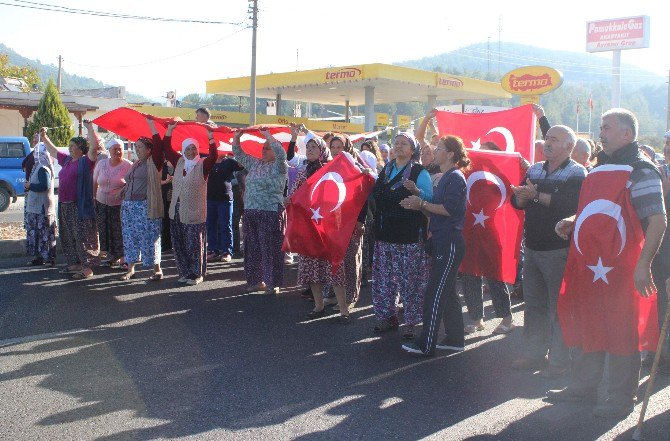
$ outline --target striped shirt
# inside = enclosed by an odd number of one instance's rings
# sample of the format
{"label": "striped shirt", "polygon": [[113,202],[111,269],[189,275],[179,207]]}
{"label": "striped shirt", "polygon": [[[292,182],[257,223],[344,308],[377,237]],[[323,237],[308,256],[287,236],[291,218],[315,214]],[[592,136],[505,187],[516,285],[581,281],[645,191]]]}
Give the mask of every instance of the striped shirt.
{"label": "striped shirt", "polygon": [[527,179],[537,186],[539,192],[551,195],[550,205],[546,206],[540,203],[528,202],[523,209],[517,204],[515,195],[512,198],[512,205],[516,208],[525,210],[525,224],[526,246],[530,249],[537,251],[550,251],[569,247],[569,240],[564,240],[555,233],[554,229],[557,222],[576,213],[582,183],[587,173],[585,168],[576,162],[568,158],[552,172],[549,172],[547,162],[534,163],[528,170],[520,185],[525,185]]}
{"label": "striped shirt", "polygon": [[631,173],[629,181],[629,186],[631,194],[631,201],[638,217],[641,220],[643,228],[646,229],[646,224],[645,219],[653,215],[661,214],[665,215],[665,210],[661,180],[659,174],[648,168],[637,168]]}

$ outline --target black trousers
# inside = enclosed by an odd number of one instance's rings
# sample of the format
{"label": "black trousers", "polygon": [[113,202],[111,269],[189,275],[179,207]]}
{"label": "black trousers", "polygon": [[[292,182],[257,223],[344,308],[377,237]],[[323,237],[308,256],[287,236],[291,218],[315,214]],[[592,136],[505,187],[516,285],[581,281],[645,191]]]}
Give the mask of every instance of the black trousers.
{"label": "black trousers", "polygon": [[240,234],[240,222],[244,209],[244,205],[242,195],[238,185],[233,185],[233,205],[232,220],[233,240],[232,249],[234,255],[239,255],[241,251],[241,247],[240,245],[241,241]]}
{"label": "black trousers", "polygon": [[464,324],[462,314],[462,306],[456,291],[456,279],[459,266],[464,256],[465,248],[463,238],[460,234],[448,240],[436,240],[433,236],[431,267],[428,284],[426,288],[424,303],[423,326],[422,333],[416,343],[425,354],[430,354],[434,351],[441,321],[444,321],[445,333],[445,345],[457,347],[464,347],[465,340],[464,333]]}

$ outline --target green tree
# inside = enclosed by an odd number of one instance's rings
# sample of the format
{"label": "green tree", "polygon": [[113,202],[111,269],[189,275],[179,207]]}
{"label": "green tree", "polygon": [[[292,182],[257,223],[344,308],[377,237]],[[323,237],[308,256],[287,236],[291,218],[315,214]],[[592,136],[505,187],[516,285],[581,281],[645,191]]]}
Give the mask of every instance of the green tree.
{"label": "green tree", "polygon": [[29,67],[22,67],[14,66],[9,63],[9,56],[6,54],[0,54],[0,77],[7,77],[18,78],[24,80],[26,84],[24,91],[26,92],[32,90],[33,85],[37,85],[41,90],[42,84],[36,69]]}
{"label": "green tree", "polygon": [[66,146],[75,134],[72,128],[72,122],[68,110],[62,102],[59,95],[53,79],[50,79],[43,96],[38,104],[38,108],[33,117],[31,122],[28,127],[28,132],[26,135],[30,140],[34,134],[39,131],[41,127],[49,127],[54,129],[49,131],[49,137],[56,146]]}

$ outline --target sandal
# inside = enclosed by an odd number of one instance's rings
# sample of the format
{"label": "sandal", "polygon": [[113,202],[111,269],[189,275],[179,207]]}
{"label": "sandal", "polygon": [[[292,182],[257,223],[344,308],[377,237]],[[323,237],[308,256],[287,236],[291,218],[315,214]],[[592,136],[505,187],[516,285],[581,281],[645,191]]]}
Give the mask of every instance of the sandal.
{"label": "sandal", "polygon": [[379,333],[388,331],[398,329],[399,325],[396,316],[385,320],[378,321],[374,328],[374,332]]}
{"label": "sandal", "polygon": [[31,261],[27,262],[26,266],[41,266],[45,264],[44,260],[41,258],[36,258]]}
{"label": "sandal", "polygon": [[326,312],[325,308],[324,308],[319,311],[313,310],[308,313],[307,318],[309,319],[313,319],[320,318],[326,316]]}
{"label": "sandal", "polygon": [[471,334],[484,329],[486,327],[482,324],[470,324],[465,326],[464,331],[465,334]]}
{"label": "sandal", "polygon": [[82,271],[77,271],[79,272],[76,272],[70,277],[74,280],[81,280],[88,279],[93,277],[93,274],[91,273],[86,273]]}
{"label": "sandal", "polygon": [[120,281],[127,281],[135,277],[135,272],[128,272],[126,273],[120,277],[119,278]]}
{"label": "sandal", "polygon": [[163,273],[161,272],[157,272],[159,273],[155,273],[148,279],[151,281],[159,281],[163,279]]}

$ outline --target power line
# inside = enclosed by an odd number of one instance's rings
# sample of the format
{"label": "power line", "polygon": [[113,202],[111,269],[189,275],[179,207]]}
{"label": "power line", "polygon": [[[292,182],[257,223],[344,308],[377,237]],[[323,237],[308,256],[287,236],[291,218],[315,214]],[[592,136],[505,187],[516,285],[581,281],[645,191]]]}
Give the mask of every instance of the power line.
{"label": "power line", "polygon": [[113,18],[151,21],[181,23],[202,24],[212,24],[227,25],[242,26],[244,21],[235,23],[230,22],[203,20],[189,19],[181,19],[133,15],[109,12],[90,10],[35,2],[23,0],[10,0],[15,3],[0,2],[0,5],[30,9],[73,14],[78,15],[84,15]]}
{"label": "power line", "polygon": [[134,64],[124,65],[105,66],[97,65],[82,64],[74,62],[69,63],[76,66],[85,67],[103,69],[109,69],[126,68],[142,66],[156,63],[169,60],[183,56],[214,45],[219,43],[249,28],[248,26],[244,28],[227,35],[215,41],[182,53],[149,61]]}

